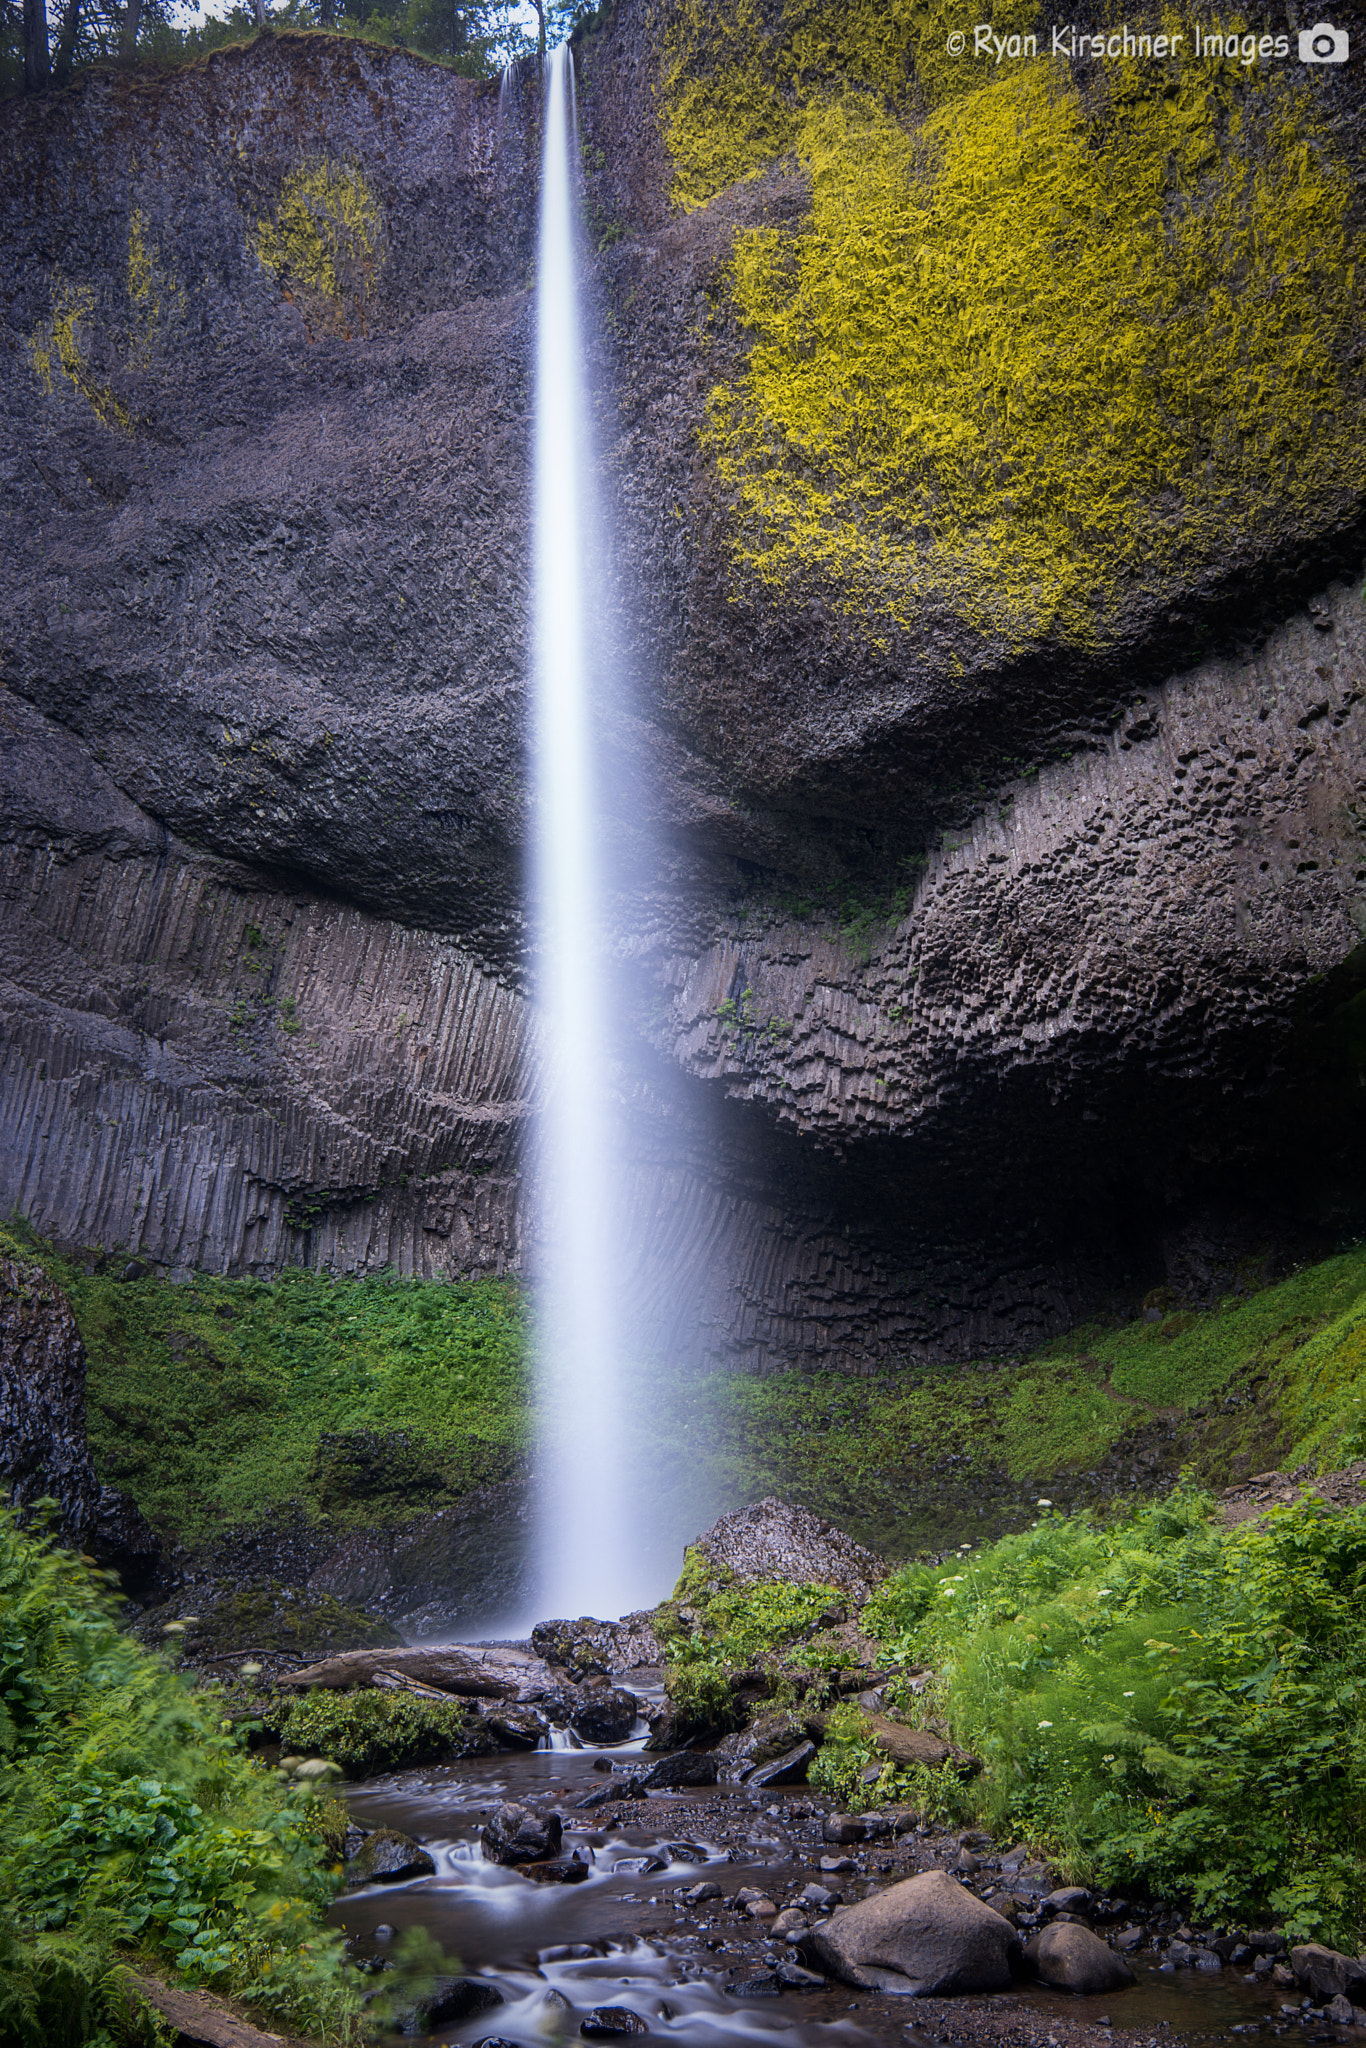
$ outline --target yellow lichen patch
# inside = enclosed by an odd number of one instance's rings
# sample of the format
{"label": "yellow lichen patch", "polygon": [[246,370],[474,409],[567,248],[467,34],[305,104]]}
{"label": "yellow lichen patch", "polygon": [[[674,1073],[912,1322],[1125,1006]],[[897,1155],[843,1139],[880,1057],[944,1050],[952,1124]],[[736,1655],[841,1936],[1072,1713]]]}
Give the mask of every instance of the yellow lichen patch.
{"label": "yellow lichen patch", "polygon": [[89,336],[95,310],[95,294],[91,286],[73,286],[57,280],[54,284],[51,315],[29,338],[30,360],[36,376],[49,396],[57,387],[57,380],[63,377],[91,407],[105,427],[131,434],[134,422],[128,409],[92,371],[89,361]]}
{"label": "yellow lichen patch", "polygon": [[323,331],[347,333],[364,327],[367,308],[375,287],[384,231],[383,209],[360,170],[323,161],[300,168],[286,179],[274,219],[258,223],[255,249],[262,263],[272,272],[284,296],[299,306],[311,335]]}
{"label": "yellow lichen patch", "polygon": [[807,111],[796,142],[813,191],[810,218],[800,229],[755,230],[737,241],[732,281],[737,310],[756,338],[744,375],[712,395],[707,439],[735,503],[734,556],[747,572],[784,591],[816,573],[841,608],[902,625],[932,596],[1018,647],[1045,631],[1094,641],[1123,593],[1216,563],[1286,524],[1307,533],[1366,486],[1361,377],[1349,369],[1360,331],[1345,168],[1313,127],[1306,100],[1281,82],[1202,67],[1115,65],[1085,103],[1061,69],[1041,60],[940,108],[911,136],[866,95],[850,93]]}
{"label": "yellow lichen patch", "polygon": [[[752,0],[716,7],[703,0],[682,0],[665,38],[660,95],[666,143],[675,168],[674,200],[685,209],[696,208],[734,181],[752,174],[793,148],[805,105],[836,82],[869,88],[897,107],[910,100],[929,107],[981,83],[984,63],[970,52],[949,54],[948,37],[959,23],[954,0],[789,0],[780,8]],[[977,11],[1004,42],[1036,27],[1040,0],[991,0]]]}
{"label": "yellow lichen patch", "polygon": [[184,317],[185,294],[176,276],[161,260],[150,239],[147,218],[140,208],[133,208],[129,220],[127,258],[127,287],[132,316],[130,327],[130,357],[138,365],[148,364],[159,336],[168,325]]}

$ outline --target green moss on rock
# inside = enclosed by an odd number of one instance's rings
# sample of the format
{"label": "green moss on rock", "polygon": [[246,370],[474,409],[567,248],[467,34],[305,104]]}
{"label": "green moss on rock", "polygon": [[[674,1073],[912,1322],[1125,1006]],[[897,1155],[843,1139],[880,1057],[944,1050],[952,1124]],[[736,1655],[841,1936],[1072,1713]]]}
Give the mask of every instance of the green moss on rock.
{"label": "green moss on rock", "polygon": [[437,1702],[403,1691],[357,1690],[336,1693],[318,1689],[299,1696],[282,1697],[267,1711],[268,1724],[279,1734],[283,1748],[333,1761],[351,1778],[491,1753],[495,1745],[479,1721],[460,1701]]}
{"label": "green moss on rock", "polygon": [[869,95],[850,93],[811,106],[794,125],[795,146],[812,185],[811,217],[798,229],[757,229],[738,238],[732,271],[736,311],[756,339],[742,376],[712,393],[708,442],[734,507],[732,549],[739,574],[790,597],[815,576],[840,608],[886,630],[906,626],[927,601],[947,602],[979,632],[1018,650],[1045,635],[1094,644],[1116,629],[1127,600],[1339,520],[1366,487],[1351,181],[1302,93],[1263,75],[1234,79],[1212,62],[1163,67],[1115,61],[1087,96],[1042,60],[945,105],[911,135]]}

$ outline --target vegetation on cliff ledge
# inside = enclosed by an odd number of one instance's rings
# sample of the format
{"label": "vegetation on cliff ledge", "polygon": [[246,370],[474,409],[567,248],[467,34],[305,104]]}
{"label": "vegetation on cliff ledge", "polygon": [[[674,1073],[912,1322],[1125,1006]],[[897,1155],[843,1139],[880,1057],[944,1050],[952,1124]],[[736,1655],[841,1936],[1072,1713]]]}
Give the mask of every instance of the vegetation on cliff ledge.
{"label": "vegetation on cliff ledge", "polygon": [[523,1294],[514,1282],[409,1283],[392,1277],[356,1280],[292,1271],[273,1281],[197,1275],[178,1284],[152,1277],[125,1281],[45,1253],[43,1262],[69,1292],[88,1354],[87,1409],[91,1448],[101,1479],[129,1494],[156,1527],[189,1543],[289,1505],[345,1523],[400,1519],[453,1503],[471,1488],[506,1477],[529,1442],[527,1319]]}

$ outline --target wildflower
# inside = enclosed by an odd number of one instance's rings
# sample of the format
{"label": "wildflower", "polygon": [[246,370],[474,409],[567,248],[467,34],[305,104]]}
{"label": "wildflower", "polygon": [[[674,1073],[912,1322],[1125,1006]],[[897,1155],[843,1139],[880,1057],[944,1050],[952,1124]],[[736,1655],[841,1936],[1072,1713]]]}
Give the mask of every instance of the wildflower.
{"label": "wildflower", "polygon": [[1044,1719],[1038,1723],[1039,1730],[1045,1730],[1050,1728],[1054,1725],[1051,1720]]}
{"label": "wildflower", "polygon": [[1123,1693],[1123,1697],[1127,1698],[1131,1698],[1135,1697],[1135,1692],[1131,1691],[1127,1691]]}
{"label": "wildflower", "polygon": [[1041,1498],[1036,1501],[1036,1505],[1043,1507],[1050,1507],[1054,1504],[1051,1499]]}

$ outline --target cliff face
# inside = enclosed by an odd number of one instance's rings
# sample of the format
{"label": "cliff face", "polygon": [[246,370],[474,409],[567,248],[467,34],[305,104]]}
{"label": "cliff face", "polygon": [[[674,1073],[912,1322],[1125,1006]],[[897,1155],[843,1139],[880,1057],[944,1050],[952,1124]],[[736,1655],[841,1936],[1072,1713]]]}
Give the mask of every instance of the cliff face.
{"label": "cliff face", "polygon": [[[666,869],[622,888],[619,1004],[640,1125],[630,1188],[672,1281],[637,1304],[643,1326],[679,1353],[759,1367],[818,1359],[868,1371],[897,1357],[1012,1350],[1149,1272],[1192,1211],[1233,1206],[1232,1236],[1342,1225],[1360,1199],[1362,1037],[1355,951],[1366,934],[1361,602],[1360,362],[1348,309],[1329,302],[1303,332],[1320,426],[1224,432],[1231,380],[1284,348],[1281,326],[1239,327],[1173,444],[1101,510],[983,487],[978,530],[944,523],[922,438],[864,503],[843,471],[802,470],[811,423],[790,385],[759,389],[752,342],[793,363],[807,346],[775,282],[784,261],[839,267],[824,204],[859,161],[884,197],[891,163],[951,243],[955,165],[985,116],[976,78],[874,71],[837,49],[798,77],[780,24],[738,55],[684,6],[653,25],[631,1],[579,53],[588,217],[603,330],[598,431],[618,523],[597,625],[640,678],[640,713],[615,717],[603,740],[667,843]],[[4,545],[15,564],[0,614],[3,924],[0,1199],[64,1241],[124,1246],[164,1266],[264,1271],[286,1261],[424,1272],[515,1269],[525,1251],[520,1162],[539,1049],[524,987],[522,741],[536,90],[458,80],[403,53],[316,36],[266,39],[164,78],[113,77],[1,111]],[[1340,78],[1315,76],[1296,105],[1331,264],[1349,250],[1362,118]],[[1047,113],[1059,151],[1085,138],[1138,176],[1116,79],[1083,65]],[[1171,319],[1203,321],[1266,196],[1215,182],[1209,257]],[[1219,100],[1202,150],[1242,117],[1275,196],[1282,80],[1264,103]],[[722,132],[737,63],[768,111],[723,179],[699,143]],[[864,128],[820,129],[817,108],[835,71],[870,93]],[[1128,407],[1148,370],[1100,353],[1088,406],[1118,377]],[[749,423],[770,403],[780,472],[760,464]],[[828,510],[814,523],[781,510],[814,474]],[[893,131],[937,136],[931,156],[902,163]],[[873,363],[884,427],[900,365]],[[1028,298],[1001,315],[1004,335],[1045,318]],[[1107,424],[1076,459],[1106,463]],[[985,411],[1010,406],[986,368]],[[877,561],[846,541],[878,532]]]}

